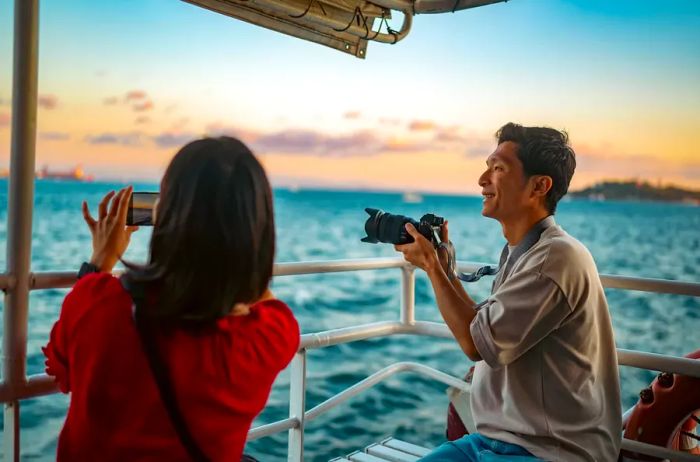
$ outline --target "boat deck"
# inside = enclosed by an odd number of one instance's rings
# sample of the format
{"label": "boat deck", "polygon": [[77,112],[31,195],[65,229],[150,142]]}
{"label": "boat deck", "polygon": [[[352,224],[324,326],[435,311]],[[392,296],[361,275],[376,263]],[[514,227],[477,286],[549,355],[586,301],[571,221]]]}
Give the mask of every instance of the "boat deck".
{"label": "boat deck", "polygon": [[420,446],[390,437],[380,442],[368,446],[363,450],[354,452],[345,457],[331,459],[330,462],[414,462],[418,460],[429,453],[431,449]]}

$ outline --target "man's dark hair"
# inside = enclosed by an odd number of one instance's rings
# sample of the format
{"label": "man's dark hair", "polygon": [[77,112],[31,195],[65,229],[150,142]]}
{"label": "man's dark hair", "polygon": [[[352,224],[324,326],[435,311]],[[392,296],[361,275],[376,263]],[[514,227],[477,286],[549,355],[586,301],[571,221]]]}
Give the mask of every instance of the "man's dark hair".
{"label": "man's dark hair", "polygon": [[576,165],[575,153],[568,143],[568,136],[566,132],[544,127],[526,127],[512,123],[508,123],[499,129],[496,134],[498,144],[509,141],[518,144],[517,155],[523,166],[525,175],[528,178],[534,175],[546,175],[552,178],[552,186],[546,197],[545,205],[550,214],[554,214],[559,200],[567,193],[569,185],[574,173]]}
{"label": "man's dark hair", "polygon": [[129,265],[128,279],[137,283],[144,283],[152,297],[144,315],[167,324],[188,325],[205,325],[228,314],[236,303],[251,303],[260,298],[267,288],[272,275],[275,246],[275,231],[271,188],[262,166],[249,149],[239,140],[228,137],[198,139],[184,146],[172,159],[161,182],[161,192],[150,245],[150,261],[144,266]]}

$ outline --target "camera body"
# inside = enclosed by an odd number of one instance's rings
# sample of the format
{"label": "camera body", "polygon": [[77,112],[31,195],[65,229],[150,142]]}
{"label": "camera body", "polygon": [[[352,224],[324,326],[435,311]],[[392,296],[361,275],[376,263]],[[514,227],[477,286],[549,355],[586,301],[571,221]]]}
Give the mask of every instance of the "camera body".
{"label": "camera body", "polygon": [[436,248],[440,242],[439,236],[441,228],[444,223],[444,218],[430,213],[424,215],[417,221],[409,217],[387,213],[378,209],[366,208],[365,211],[370,215],[365,224],[365,229],[367,236],[361,239],[362,242],[373,243],[379,243],[406,244],[414,241],[413,237],[406,231],[405,227],[406,223],[411,223],[418,231],[422,235],[432,243]]}

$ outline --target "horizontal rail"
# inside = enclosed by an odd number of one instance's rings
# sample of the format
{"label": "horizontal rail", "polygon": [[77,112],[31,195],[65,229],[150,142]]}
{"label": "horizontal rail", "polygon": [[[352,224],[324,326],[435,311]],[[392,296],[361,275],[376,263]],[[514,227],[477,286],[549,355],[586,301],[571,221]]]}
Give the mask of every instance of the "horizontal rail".
{"label": "horizontal rail", "polygon": [[465,391],[469,391],[470,387],[467,383],[448,374],[421,364],[413,362],[399,362],[386,367],[364,379],[311,409],[305,413],[305,418],[307,422],[316,418],[353,397],[387,379],[388,378],[401,372],[415,372],[426,376],[450,386],[458,388]]}
{"label": "horizontal rail", "polygon": [[648,292],[693,296],[697,297],[700,296],[700,283],[649,278],[641,278],[613,275],[601,274],[600,278],[604,288],[632,290]]}
{"label": "horizontal rail", "polygon": [[286,419],[263,425],[249,430],[247,437],[247,441],[251,441],[275,434],[284,431],[294,428],[298,428],[300,424],[299,419],[295,418],[288,418]]}
{"label": "horizontal rail", "polygon": [[[388,257],[386,258],[356,259],[320,261],[278,263],[274,265],[274,276],[314,274],[410,267],[401,257]],[[700,296],[700,283],[660,279],[631,277],[605,274],[601,274],[600,278],[604,287],[609,288],[693,296]],[[76,282],[77,272],[40,272],[31,274],[30,289],[35,290],[54,288],[69,288]],[[458,270],[466,272],[474,271],[485,264],[475,262],[458,262]],[[0,277],[0,289],[4,290],[14,285],[14,279],[7,274],[2,273]]]}
{"label": "horizontal rail", "polygon": [[405,325],[397,321],[385,321],[355,326],[336,329],[315,333],[305,334],[301,336],[300,349],[313,349],[345,343],[368,339],[388,336],[403,332]]}
{"label": "horizontal rail", "polygon": [[[302,335],[300,349],[308,349],[321,348],[328,346],[396,335],[418,335],[445,338],[453,337],[447,326],[441,323],[422,321],[417,321],[413,324],[403,324],[397,321],[387,321]],[[649,370],[668,372],[700,378],[700,360],[622,349],[617,349],[618,361],[620,365]],[[0,402],[5,402],[45,395],[58,391],[53,378],[44,374],[29,376],[27,383],[22,386],[11,389],[5,384],[0,384]]]}

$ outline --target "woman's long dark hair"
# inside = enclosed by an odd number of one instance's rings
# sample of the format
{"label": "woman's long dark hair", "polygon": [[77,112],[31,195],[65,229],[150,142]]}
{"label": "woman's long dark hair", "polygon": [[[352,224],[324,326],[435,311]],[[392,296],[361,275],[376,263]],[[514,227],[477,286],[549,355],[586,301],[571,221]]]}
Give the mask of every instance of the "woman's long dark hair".
{"label": "woman's long dark hair", "polygon": [[261,297],[267,288],[272,275],[275,246],[275,231],[271,188],[262,166],[249,149],[239,140],[228,137],[199,139],[184,146],[171,161],[161,183],[161,190],[150,247],[150,261],[146,266],[128,265],[127,279],[132,283],[142,283],[154,297],[143,316],[169,324],[188,325],[205,325],[229,313],[236,303],[250,303]]}

